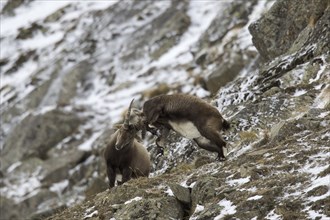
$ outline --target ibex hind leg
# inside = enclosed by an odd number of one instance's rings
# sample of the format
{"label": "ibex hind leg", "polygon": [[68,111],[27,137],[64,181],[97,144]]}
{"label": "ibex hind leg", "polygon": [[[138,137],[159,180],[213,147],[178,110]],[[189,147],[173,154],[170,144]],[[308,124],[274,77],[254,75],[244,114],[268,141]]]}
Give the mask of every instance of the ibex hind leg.
{"label": "ibex hind leg", "polygon": [[225,157],[223,153],[222,147],[220,147],[214,143],[204,137],[199,137],[201,138],[195,138],[194,140],[198,145],[200,147],[206,150],[213,152],[217,152],[218,154],[217,159],[220,161],[224,161],[225,159]]}
{"label": "ibex hind leg", "polygon": [[226,142],[222,139],[219,126],[218,128],[217,125],[211,124],[214,122],[211,122],[207,124],[200,129],[199,129],[201,134],[207,139],[211,142],[216,145],[218,150],[215,152],[218,152],[218,158],[225,158],[223,152],[223,147],[226,147]]}

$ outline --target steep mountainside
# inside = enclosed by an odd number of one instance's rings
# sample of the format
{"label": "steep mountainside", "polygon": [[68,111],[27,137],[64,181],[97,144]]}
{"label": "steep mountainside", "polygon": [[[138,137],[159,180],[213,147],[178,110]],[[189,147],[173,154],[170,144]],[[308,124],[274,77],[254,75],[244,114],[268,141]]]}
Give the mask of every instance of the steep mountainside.
{"label": "steep mountainside", "polygon": [[[330,5],[328,0],[226,1],[80,1],[17,1],[1,1],[1,50],[0,56],[1,78],[1,123],[0,214],[2,219],[197,219],[330,219],[330,54]],[[159,94],[180,93],[192,94],[205,99],[216,107],[231,124],[231,128],[223,134],[228,143],[226,162],[215,161],[216,155],[197,147],[190,141],[172,132],[163,156],[158,155],[152,136],[147,136],[144,143],[150,153],[153,164],[151,177],[133,180],[108,190],[102,152],[108,141],[114,124],[121,121],[123,113],[133,98],[135,107],[140,108],[147,99]]]}

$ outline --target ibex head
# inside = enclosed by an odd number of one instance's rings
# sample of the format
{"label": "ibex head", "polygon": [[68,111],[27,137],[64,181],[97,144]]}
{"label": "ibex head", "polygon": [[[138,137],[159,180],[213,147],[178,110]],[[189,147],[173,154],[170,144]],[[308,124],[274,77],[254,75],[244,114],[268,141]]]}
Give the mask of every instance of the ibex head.
{"label": "ibex head", "polygon": [[130,123],[130,119],[131,109],[134,99],[133,99],[130,104],[124,120],[124,122],[119,128],[117,132],[118,132],[117,138],[115,144],[115,149],[118,150],[122,150],[125,146],[129,146],[134,140],[136,134],[138,130],[137,129],[135,125],[131,124]]}

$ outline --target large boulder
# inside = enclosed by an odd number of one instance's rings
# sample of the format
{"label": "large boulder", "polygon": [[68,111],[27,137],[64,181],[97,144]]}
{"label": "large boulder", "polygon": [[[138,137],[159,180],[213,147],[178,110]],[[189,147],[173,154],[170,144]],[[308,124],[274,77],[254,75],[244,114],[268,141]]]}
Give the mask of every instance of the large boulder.
{"label": "large boulder", "polygon": [[15,205],[15,203],[14,201],[3,196],[0,196],[0,211],[1,209],[0,215],[0,219],[6,219],[10,220],[14,219],[18,219],[21,217],[21,213],[14,209]]}
{"label": "large boulder", "polygon": [[[301,44],[305,42],[308,39],[302,39],[303,31],[305,28],[313,30],[318,24],[321,17],[328,20],[327,23],[329,23],[329,10],[327,7],[330,1],[322,0],[311,1],[307,0],[294,0],[292,1],[280,0],[275,2],[270,11],[260,19],[252,24],[249,29],[253,37],[252,39],[255,46],[265,60],[270,60],[278,56],[286,53],[294,43],[300,46],[295,48],[301,48]],[[297,39],[305,41],[301,43],[296,42]],[[313,37],[310,33],[308,38]],[[323,36],[319,33],[317,37]],[[324,32],[327,36],[329,33]]]}
{"label": "large boulder", "polygon": [[116,219],[182,219],[184,214],[180,204],[178,200],[173,197],[163,197],[165,198],[149,199],[145,199],[141,201],[133,201],[126,203],[127,205],[123,208],[117,211],[114,215]]}
{"label": "large boulder", "polygon": [[20,160],[35,156],[43,159],[47,159],[47,152],[66,137],[75,132],[82,120],[75,115],[58,109],[54,109],[43,114],[36,115],[30,114],[23,119],[13,130],[5,141],[2,153],[2,169],[5,170],[11,164]]}
{"label": "large boulder", "polygon": [[[16,8],[17,8],[23,4],[29,1],[25,0],[16,0],[14,1],[7,1],[3,7],[1,11],[2,14],[7,15],[13,16],[16,13],[14,12]],[[3,2],[2,4],[4,4]]]}
{"label": "large boulder", "polygon": [[[249,16],[253,11],[257,1],[232,1],[234,2],[223,3],[223,11],[217,15],[210,26],[201,37],[193,50],[197,51],[195,57],[195,63],[203,68],[203,76],[206,76],[205,81],[207,90],[214,94],[222,87],[233,80],[257,55],[257,52],[252,47],[252,42],[246,41],[248,42],[241,46],[241,38],[245,37],[244,33],[249,22]],[[229,17],[232,19],[225,19]]]}

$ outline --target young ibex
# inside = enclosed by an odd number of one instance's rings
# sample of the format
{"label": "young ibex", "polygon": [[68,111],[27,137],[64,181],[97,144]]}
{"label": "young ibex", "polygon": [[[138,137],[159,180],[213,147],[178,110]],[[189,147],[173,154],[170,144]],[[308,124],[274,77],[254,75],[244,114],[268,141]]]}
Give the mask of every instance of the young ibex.
{"label": "young ibex", "polygon": [[122,181],[117,184],[122,184],[132,178],[142,177],[140,176],[148,177],[149,175],[151,163],[150,162],[150,156],[146,148],[135,139],[136,133],[139,131],[135,125],[129,123],[131,108],[133,101],[132,100],[123,123],[115,133],[110,137],[110,141],[106,148],[104,153],[104,157],[106,162],[108,179],[109,179],[109,186],[110,188],[114,187],[116,179],[116,174],[122,174]]}
{"label": "young ibex", "polygon": [[146,130],[155,133],[148,125],[152,125],[161,131],[161,135],[157,140],[157,145],[164,140],[170,129],[174,130],[183,136],[193,140],[202,148],[212,152],[218,152],[218,160],[225,160],[225,157],[223,153],[223,149],[226,145],[226,143],[221,136],[221,130],[225,130],[229,128],[229,124],[221,115],[217,109],[201,99],[194,96],[182,94],[175,94],[173,95],[161,95],[153,98],[145,102],[143,106],[142,118],[142,123],[145,123]]}

